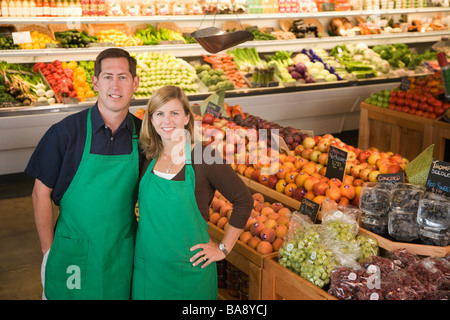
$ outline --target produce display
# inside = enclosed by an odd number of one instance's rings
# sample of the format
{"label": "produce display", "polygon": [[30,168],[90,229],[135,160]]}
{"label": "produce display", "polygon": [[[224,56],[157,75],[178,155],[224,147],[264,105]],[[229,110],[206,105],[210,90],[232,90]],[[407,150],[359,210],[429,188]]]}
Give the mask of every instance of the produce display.
{"label": "produce display", "polygon": [[147,28],[137,30],[135,34],[136,37],[142,40],[142,45],[158,45],[162,41],[179,41],[182,43],[186,43],[185,39],[181,33],[173,30],[161,27],[157,31],[152,25],[148,25]]}
{"label": "produce display", "polygon": [[112,43],[117,46],[139,46],[143,45],[143,41],[138,37],[134,35],[127,35],[122,31],[114,29],[110,29],[106,30],[101,30],[94,35],[98,38],[98,43]]}
{"label": "produce display", "polygon": [[208,91],[213,92],[220,90],[234,90],[234,84],[229,80],[228,76],[224,73],[223,69],[218,68],[214,69],[208,64],[204,64],[202,65],[196,65],[195,68],[197,75],[208,89]]}
{"label": "produce display", "polygon": [[10,37],[3,35],[0,34],[0,50],[19,49],[20,49],[20,46],[16,44],[14,44],[13,39]]}
{"label": "produce display", "polygon": [[444,92],[442,78],[440,72],[436,72],[432,75],[417,77],[407,77],[409,87],[404,88],[401,83],[398,87],[391,90],[382,90],[377,93],[373,93],[365,101],[366,103],[397,111],[431,119],[435,119],[443,115],[448,108],[450,108],[450,103],[445,101],[441,96]]}
{"label": "produce display", "polygon": [[[262,254],[268,254],[272,252],[277,252],[283,243],[283,239],[289,230],[290,219],[292,214],[291,210],[283,206],[283,204],[277,202],[273,203],[265,201],[264,196],[260,193],[253,194],[254,203],[254,207],[241,235],[240,234],[239,240],[251,248]],[[226,231],[229,221],[233,209],[232,204],[217,191],[210,205],[210,209],[209,222]]]}
{"label": "produce display", "polygon": [[46,44],[54,44],[58,43],[58,42],[54,40],[48,35],[47,35],[36,30],[31,32],[31,43],[23,43],[19,44],[20,48],[23,49],[44,49],[46,48]]}
{"label": "produce display", "polygon": [[140,78],[140,84],[138,89],[135,94],[135,98],[141,98],[148,97],[157,89],[165,85],[175,85],[180,87],[188,94],[198,92],[199,87],[197,83],[198,77],[197,79],[195,68],[183,60],[175,57],[169,53],[144,52],[146,53],[140,53],[135,56],[137,60],[137,74]]}
{"label": "produce display", "polygon": [[404,249],[399,249],[390,253],[387,257],[373,256],[367,260],[360,263],[360,265],[354,268],[342,266],[332,271],[329,293],[341,300],[432,300],[441,299],[448,300],[450,296],[450,285],[449,281],[450,269],[450,263],[446,258],[428,257],[422,259]]}
{"label": "produce display", "polygon": [[79,48],[88,47],[89,43],[94,43],[98,41],[97,37],[91,36],[85,31],[81,31],[74,29],[75,30],[70,30],[58,32],[54,33],[56,40],[61,44],[63,48]]}
{"label": "produce display", "polygon": [[329,202],[323,209],[323,219],[321,224],[313,224],[307,216],[295,213],[291,219],[291,226],[282,246],[278,251],[279,257],[278,262],[283,266],[293,271],[320,288],[330,283],[332,272],[338,266],[354,267],[361,261],[378,254],[378,246],[375,240],[362,235],[358,235],[358,220],[360,212],[356,207],[350,206],[343,207]]}
{"label": "produce display", "polygon": [[228,80],[232,82],[235,88],[247,88],[248,86],[241,73],[239,72],[237,67],[233,60],[233,56],[226,54],[216,54],[212,55],[202,55],[205,62],[209,63],[214,70],[222,70],[225,75],[227,76]]}
{"label": "produce display", "polygon": [[37,101],[45,101],[49,103],[55,103],[54,92],[44,84],[39,74],[28,66],[19,64],[10,64],[3,61],[0,64],[0,106],[3,107],[28,106]]}
{"label": "produce display", "polygon": [[70,68],[63,68],[61,61],[56,60],[52,63],[47,64],[40,62],[33,66],[33,70],[42,74],[51,87],[58,101],[61,102],[63,97],[66,98],[77,98],[77,94],[73,82],[73,70]]}

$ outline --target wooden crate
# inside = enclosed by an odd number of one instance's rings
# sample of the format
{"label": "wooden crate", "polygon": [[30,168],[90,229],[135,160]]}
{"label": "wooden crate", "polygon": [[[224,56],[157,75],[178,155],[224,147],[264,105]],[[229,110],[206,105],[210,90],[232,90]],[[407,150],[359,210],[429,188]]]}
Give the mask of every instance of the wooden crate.
{"label": "wooden crate", "polygon": [[434,150],[433,154],[434,158],[444,161],[447,159],[444,159],[445,153],[445,144],[447,139],[450,140],[450,123],[439,121],[435,121],[433,127],[433,136]]}
{"label": "wooden crate", "polygon": [[[239,240],[238,240],[235,245],[226,258],[226,260],[238,268],[249,276],[249,300],[260,300],[262,296],[262,271],[264,266],[265,258],[277,256],[277,253],[273,253],[265,255],[259,253]],[[209,227],[208,232],[212,241],[219,243],[222,239],[224,235],[224,231],[211,223],[208,222]]]}
{"label": "wooden crate", "polygon": [[325,291],[288,269],[280,265],[277,261],[278,257],[268,257],[265,259],[262,278],[262,299],[265,300],[337,300],[337,298],[329,294]]}
{"label": "wooden crate", "polygon": [[361,149],[367,149],[370,147],[375,147],[382,151],[390,151],[400,154],[409,160],[413,159],[429,146],[433,143],[433,125],[437,121],[372,105],[362,102],[361,105],[358,147]]}
{"label": "wooden crate", "polygon": [[408,243],[396,241],[392,241],[388,239],[374,233],[363,228],[359,228],[359,233],[365,235],[374,239],[378,242],[378,246],[383,249],[387,251],[394,251],[398,249],[405,249],[414,254],[422,256],[439,257],[445,257],[450,255],[450,246],[443,247],[419,244]]}

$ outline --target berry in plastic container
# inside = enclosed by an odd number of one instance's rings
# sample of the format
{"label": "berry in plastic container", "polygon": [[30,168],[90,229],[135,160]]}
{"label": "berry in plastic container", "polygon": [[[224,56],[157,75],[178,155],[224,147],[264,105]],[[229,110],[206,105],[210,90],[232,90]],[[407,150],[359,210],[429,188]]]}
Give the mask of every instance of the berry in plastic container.
{"label": "berry in plastic container", "polygon": [[367,182],[362,185],[359,206],[361,210],[363,210],[365,214],[388,214],[390,207],[390,197],[393,186],[392,184],[369,182]]}
{"label": "berry in plastic container", "polygon": [[425,187],[408,183],[397,183],[393,189],[392,189],[390,201],[390,207],[395,209],[404,211],[409,212],[417,212],[419,205],[419,201],[423,198],[425,191]]}

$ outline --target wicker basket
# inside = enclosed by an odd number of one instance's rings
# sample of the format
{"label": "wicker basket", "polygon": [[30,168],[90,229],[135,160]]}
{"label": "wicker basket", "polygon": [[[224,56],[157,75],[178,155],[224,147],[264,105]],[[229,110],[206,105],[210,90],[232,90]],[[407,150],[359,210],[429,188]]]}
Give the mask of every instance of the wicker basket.
{"label": "wicker basket", "polygon": [[40,33],[45,34],[52,38],[53,40],[52,33],[47,27],[45,27],[38,25],[27,25],[23,27],[18,31],[22,32],[31,31],[29,32],[37,31]]}
{"label": "wicker basket", "polygon": [[157,31],[159,31],[161,27],[162,28],[169,29],[173,31],[180,32],[180,30],[179,26],[172,22],[162,22],[157,24]]}
{"label": "wicker basket", "polygon": [[124,23],[112,23],[110,24],[88,24],[88,30],[91,30],[91,32],[87,32],[91,35],[95,35],[100,32],[106,30],[110,30],[112,29],[117,30],[122,32],[127,36],[131,35],[131,29],[129,25]]}

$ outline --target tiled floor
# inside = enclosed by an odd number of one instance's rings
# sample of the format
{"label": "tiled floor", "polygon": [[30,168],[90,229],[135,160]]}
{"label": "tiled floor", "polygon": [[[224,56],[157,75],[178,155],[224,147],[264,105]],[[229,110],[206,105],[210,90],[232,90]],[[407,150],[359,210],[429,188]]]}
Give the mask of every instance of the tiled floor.
{"label": "tiled floor", "polygon": [[25,175],[9,175],[5,176],[0,176],[0,300],[36,300],[41,298],[42,290],[40,279],[40,267],[42,256],[38,237],[34,222],[32,206],[31,193],[33,185],[33,181]]}

